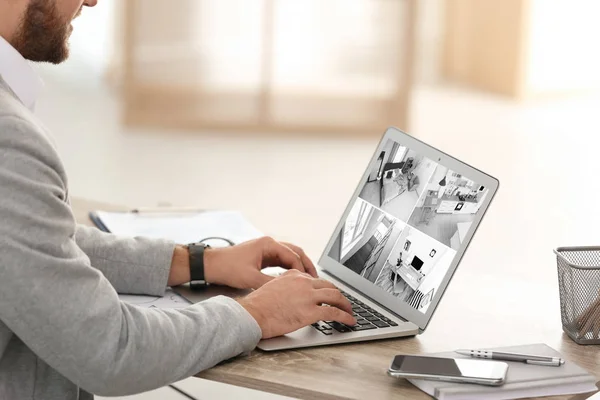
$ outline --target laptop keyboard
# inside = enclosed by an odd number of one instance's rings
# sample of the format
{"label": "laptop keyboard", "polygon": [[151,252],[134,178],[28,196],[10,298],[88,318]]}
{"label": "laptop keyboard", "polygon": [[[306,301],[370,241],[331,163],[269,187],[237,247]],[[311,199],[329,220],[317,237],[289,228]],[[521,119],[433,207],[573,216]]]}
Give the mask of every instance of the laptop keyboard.
{"label": "laptop keyboard", "polygon": [[311,325],[317,330],[326,335],[332,335],[333,330],[343,333],[348,332],[366,331],[366,330],[386,328],[399,325],[359,300],[345,292],[341,290],[341,292],[352,304],[353,315],[357,321],[357,325],[351,326],[334,321],[319,321]]}

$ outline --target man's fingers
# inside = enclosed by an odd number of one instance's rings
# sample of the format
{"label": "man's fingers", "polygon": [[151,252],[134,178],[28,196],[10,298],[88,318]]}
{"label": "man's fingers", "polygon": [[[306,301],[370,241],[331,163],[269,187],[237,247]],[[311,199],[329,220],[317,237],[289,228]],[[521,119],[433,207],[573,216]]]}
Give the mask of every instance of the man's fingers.
{"label": "man's fingers", "polygon": [[306,254],[303,249],[291,243],[285,242],[281,242],[292,250],[299,255],[307,273],[316,278],[318,277],[317,271],[315,265],[311,260]]}
{"label": "man's fingers", "polygon": [[352,326],[356,324],[356,319],[350,314],[338,308],[334,307],[320,306],[320,320],[327,321],[335,321],[343,323]]}
{"label": "man's fingers", "polygon": [[306,272],[306,271],[299,255],[289,248],[274,240],[270,239],[266,239],[268,242],[265,260],[268,264],[263,267],[272,266],[279,266],[288,269],[295,269],[301,272]]}
{"label": "man's fingers", "polygon": [[339,290],[327,288],[328,289],[320,289],[315,291],[314,298],[317,304],[326,304],[342,309],[348,313],[352,314],[352,304],[343,296]]}
{"label": "man's fingers", "polygon": [[334,284],[326,280],[322,279],[315,279],[311,281],[313,288],[318,289],[334,289],[339,291]]}

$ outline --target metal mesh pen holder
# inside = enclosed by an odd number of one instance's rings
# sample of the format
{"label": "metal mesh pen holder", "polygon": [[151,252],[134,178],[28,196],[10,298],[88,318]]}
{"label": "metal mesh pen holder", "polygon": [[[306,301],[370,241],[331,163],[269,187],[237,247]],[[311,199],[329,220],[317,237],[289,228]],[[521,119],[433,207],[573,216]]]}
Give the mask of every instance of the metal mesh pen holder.
{"label": "metal mesh pen holder", "polygon": [[557,260],[561,315],[563,330],[574,341],[578,344],[600,344],[600,247],[562,247],[555,250]]}

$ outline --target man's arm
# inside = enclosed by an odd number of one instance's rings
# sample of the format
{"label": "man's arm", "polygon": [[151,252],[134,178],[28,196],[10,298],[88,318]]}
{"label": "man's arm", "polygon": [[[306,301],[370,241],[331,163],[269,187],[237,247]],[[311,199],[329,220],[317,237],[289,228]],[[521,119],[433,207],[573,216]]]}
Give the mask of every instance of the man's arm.
{"label": "man's arm", "polygon": [[167,240],[140,238],[127,238],[103,232],[95,228],[79,225],[76,231],[75,240],[79,248],[83,250],[90,259],[91,265],[101,271],[119,293],[158,295],[162,295],[167,285],[172,286],[184,283],[189,281],[189,256],[187,250],[182,246],[177,246],[172,242]]}
{"label": "man's arm", "polygon": [[[150,390],[192,375],[223,360],[253,349],[262,335],[261,329],[255,320],[237,301],[223,297],[215,298],[182,310],[146,309],[120,302],[112,285],[98,270],[92,267],[88,258],[75,242],[76,224],[66,198],[66,186],[61,176],[62,166],[53,149],[29,123],[12,117],[1,117],[0,122],[0,265],[2,272],[0,283],[0,319],[39,357],[67,378],[88,391],[100,395],[125,395]],[[168,258],[165,250],[160,252],[161,257]]]}

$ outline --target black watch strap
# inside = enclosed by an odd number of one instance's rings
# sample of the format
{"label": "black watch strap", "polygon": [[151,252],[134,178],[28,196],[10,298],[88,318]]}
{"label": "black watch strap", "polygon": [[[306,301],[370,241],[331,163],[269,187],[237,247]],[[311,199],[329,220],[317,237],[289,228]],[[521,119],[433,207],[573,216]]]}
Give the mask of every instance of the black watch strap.
{"label": "black watch strap", "polygon": [[206,284],[205,276],[204,261],[204,253],[207,248],[211,247],[207,245],[202,243],[193,243],[188,245],[189,257],[190,272],[191,284]]}

